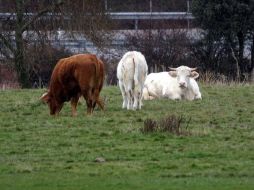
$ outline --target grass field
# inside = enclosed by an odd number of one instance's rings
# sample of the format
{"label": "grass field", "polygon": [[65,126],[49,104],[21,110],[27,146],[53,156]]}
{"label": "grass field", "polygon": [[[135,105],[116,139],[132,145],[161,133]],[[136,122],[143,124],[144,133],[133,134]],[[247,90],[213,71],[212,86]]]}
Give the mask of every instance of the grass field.
{"label": "grass field", "polygon": [[[70,105],[67,103],[58,117],[51,117],[47,106],[40,102],[39,98],[44,90],[12,90],[0,92],[0,190],[6,190],[11,189],[15,190],[24,189],[42,190],[51,189],[71,190],[88,189],[94,190],[99,189],[149,189],[153,190],[174,189],[214,189],[243,190],[254,189],[254,85],[202,85],[201,90],[204,100],[191,102],[187,101],[158,100],[145,102],[142,111],[127,111],[121,109],[122,100],[118,87],[105,87],[102,92],[102,96],[106,98],[106,112],[96,110],[93,116],[85,116],[86,108],[82,100],[78,107],[78,118],[71,117]],[[185,136],[179,136],[164,132],[143,134],[140,130],[147,118],[158,120],[171,114],[182,116],[187,120],[191,119],[188,125],[188,129],[191,135]],[[103,157],[106,161],[102,163],[95,162],[96,157]],[[188,124],[184,121],[183,126]]]}

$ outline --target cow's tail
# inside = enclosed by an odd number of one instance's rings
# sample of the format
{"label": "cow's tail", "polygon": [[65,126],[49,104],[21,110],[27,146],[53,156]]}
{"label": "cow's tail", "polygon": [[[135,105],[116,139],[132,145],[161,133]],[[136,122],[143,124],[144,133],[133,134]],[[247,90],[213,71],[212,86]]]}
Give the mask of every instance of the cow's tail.
{"label": "cow's tail", "polygon": [[138,81],[139,81],[138,79],[139,75],[138,77],[139,74],[138,65],[135,61],[133,57],[134,71],[134,88],[138,85]]}
{"label": "cow's tail", "polygon": [[[104,73],[101,73],[102,66],[99,59],[96,56],[95,73],[96,71],[95,76],[96,77],[95,80],[96,85],[95,85],[97,89],[94,90],[98,91],[95,93],[98,93],[98,97],[97,95],[95,102],[96,100],[97,105],[103,110],[104,110],[104,106],[105,106],[103,99],[99,97],[99,94],[103,85]],[[103,76],[100,75],[103,74]]]}
{"label": "cow's tail", "polygon": [[96,99],[96,100],[97,105],[102,109],[100,110],[104,110],[105,104],[103,99],[99,97]]}
{"label": "cow's tail", "polygon": [[95,72],[95,86],[98,86],[100,81],[99,82],[100,76],[100,64],[98,58],[96,57]]}

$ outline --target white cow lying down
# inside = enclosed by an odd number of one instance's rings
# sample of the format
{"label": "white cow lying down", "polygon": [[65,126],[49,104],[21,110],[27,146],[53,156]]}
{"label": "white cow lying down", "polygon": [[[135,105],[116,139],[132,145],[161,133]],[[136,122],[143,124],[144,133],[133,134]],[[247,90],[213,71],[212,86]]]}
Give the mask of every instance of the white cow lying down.
{"label": "white cow lying down", "polygon": [[147,75],[148,69],[147,64],[145,58],[140,52],[132,51],[131,52],[127,52],[122,58],[119,63],[117,69],[117,77],[119,81],[119,86],[122,94],[123,100],[122,108],[132,109],[136,110],[137,109],[141,109],[142,103],[142,98],[144,83]]}
{"label": "white cow lying down", "polygon": [[153,73],[149,74],[146,79],[143,91],[143,96],[144,100],[149,100],[157,98],[167,98],[175,100],[180,100],[185,99],[189,100],[202,99],[198,84],[195,80],[199,75],[195,70],[197,69],[195,68],[190,68],[186,66],[181,66],[177,68],[170,68],[171,71],[167,72]]}

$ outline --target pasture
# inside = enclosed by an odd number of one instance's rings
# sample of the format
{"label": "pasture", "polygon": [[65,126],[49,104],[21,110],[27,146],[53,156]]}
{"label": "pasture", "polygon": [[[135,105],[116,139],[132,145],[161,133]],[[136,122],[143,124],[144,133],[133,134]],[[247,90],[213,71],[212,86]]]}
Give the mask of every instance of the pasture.
{"label": "pasture", "polygon": [[[210,85],[204,84],[200,87],[203,99],[199,101],[183,101],[161,100],[145,101],[141,111],[129,111],[121,109],[122,101],[120,89],[116,87],[104,87],[101,94],[106,100],[106,108],[105,112],[96,109],[93,116],[84,116],[86,109],[83,99],[78,106],[78,116],[74,118],[71,115],[70,103],[66,103],[63,109],[58,117],[49,116],[49,108],[38,100],[44,90],[9,90],[0,92],[0,189],[8,190],[29,189],[37,190],[56,189],[76,190],[83,189],[161,189],[236,189],[241,190],[254,189],[254,85]],[[173,114],[187,118],[181,125],[186,126],[189,120],[187,129],[191,135],[182,135],[178,136],[167,132],[142,133],[140,129],[144,126],[144,121],[148,118],[156,120]],[[105,158],[106,162],[94,162],[97,157]]]}

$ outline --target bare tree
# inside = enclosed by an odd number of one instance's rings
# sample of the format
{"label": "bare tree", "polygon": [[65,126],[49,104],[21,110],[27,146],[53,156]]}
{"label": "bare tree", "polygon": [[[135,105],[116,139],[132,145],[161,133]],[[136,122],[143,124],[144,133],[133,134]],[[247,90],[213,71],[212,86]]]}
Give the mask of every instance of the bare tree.
{"label": "bare tree", "polygon": [[[4,33],[0,33],[0,40],[3,44],[8,50],[7,51],[11,52],[12,56],[13,57],[14,57],[15,68],[17,72],[19,81],[21,83],[22,87],[30,87],[30,84],[28,79],[28,75],[25,62],[24,61],[24,43],[25,45],[24,36],[24,32],[28,30],[31,25],[39,18],[44,14],[48,12],[53,12],[56,8],[62,4],[62,2],[61,1],[57,1],[47,6],[36,13],[30,18],[26,20],[25,13],[24,15],[26,9],[25,8],[27,2],[26,2],[22,0],[17,0],[13,1],[14,5],[14,11],[11,16],[13,21],[14,33],[14,39],[12,35],[4,35]],[[13,38],[15,42],[15,44],[11,43]],[[3,55],[7,55],[6,50]]]}
{"label": "bare tree", "polygon": [[6,2],[7,6],[5,12],[8,12],[8,19],[1,25],[2,29],[0,35],[0,42],[4,45],[0,49],[0,53],[7,59],[13,59],[15,69],[18,75],[18,79],[22,87],[25,88],[32,86],[29,80],[29,70],[25,60],[26,55],[24,55],[30,44],[45,40],[44,42],[49,43],[48,36],[49,38],[49,33],[60,28],[66,31],[74,37],[73,33],[78,33],[82,34],[99,46],[102,46],[109,38],[101,34],[107,34],[108,27],[107,16],[103,7],[103,1],[97,0],[92,1],[90,0],[79,0],[74,2],[70,0],[56,0],[52,1],[44,0],[41,1],[37,0],[13,0]]}

